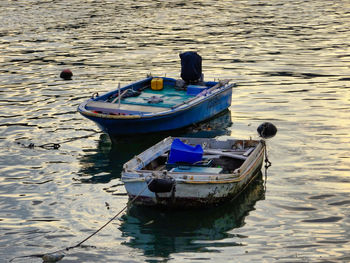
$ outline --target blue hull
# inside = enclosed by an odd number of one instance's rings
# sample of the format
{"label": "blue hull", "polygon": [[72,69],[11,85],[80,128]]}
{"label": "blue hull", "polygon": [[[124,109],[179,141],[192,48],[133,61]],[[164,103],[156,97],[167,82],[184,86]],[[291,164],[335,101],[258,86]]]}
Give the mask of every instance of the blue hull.
{"label": "blue hull", "polygon": [[201,97],[193,102],[158,113],[150,114],[141,114],[137,117],[130,116],[130,118],[124,117],[119,118],[114,115],[88,114],[84,111],[85,103],[81,104],[78,109],[79,112],[89,119],[93,121],[106,133],[113,136],[134,134],[151,133],[172,130],[181,128],[203,121],[210,118],[227,109],[231,105],[233,84],[232,84],[210,95]]}

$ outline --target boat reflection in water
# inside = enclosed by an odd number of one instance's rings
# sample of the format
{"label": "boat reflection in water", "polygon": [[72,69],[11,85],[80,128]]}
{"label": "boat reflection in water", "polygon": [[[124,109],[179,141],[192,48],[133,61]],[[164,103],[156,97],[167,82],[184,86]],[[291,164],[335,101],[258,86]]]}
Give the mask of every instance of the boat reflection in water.
{"label": "boat reflection in water", "polygon": [[[232,124],[231,114],[230,110],[226,110],[207,120],[184,128],[165,132],[158,132],[139,135],[121,136],[110,136],[111,141],[116,148],[119,144],[128,143],[140,143],[148,146],[141,151],[145,150],[160,141],[169,136],[176,137],[194,137],[213,138],[217,136],[230,135],[230,130],[228,129]],[[132,157],[136,154],[138,154],[141,152],[136,152]]]}
{"label": "boat reflection in water", "polygon": [[153,144],[157,139],[151,137],[148,139],[136,138],[124,138],[119,140],[115,143],[112,143],[107,134],[101,134],[96,148],[85,151],[85,155],[80,158],[80,169],[78,173],[78,177],[74,179],[83,183],[107,183],[116,178],[120,178],[123,164],[126,162],[138,153],[143,151]]}
{"label": "boat reflection in water", "polygon": [[163,133],[148,134],[135,136],[109,137],[107,134],[101,134],[96,150],[87,151],[85,155],[80,160],[81,167],[77,177],[73,179],[82,183],[107,183],[116,178],[120,178],[123,164],[138,154],[165,138],[169,136],[201,137],[208,138],[231,134],[227,128],[231,126],[231,114],[229,110],[227,110],[209,120],[179,130]]}
{"label": "boat reflection in water", "polygon": [[148,256],[169,257],[172,253],[185,252],[207,252],[213,247],[241,246],[240,241],[234,241],[236,236],[232,234],[228,233],[231,229],[242,227],[246,216],[253,210],[257,201],[264,199],[265,191],[261,171],[259,171],[256,180],[250,184],[238,198],[220,206],[203,209],[173,211],[131,206],[128,211],[122,218],[120,229],[124,235],[131,238],[123,244],[127,246],[143,250],[144,255]]}

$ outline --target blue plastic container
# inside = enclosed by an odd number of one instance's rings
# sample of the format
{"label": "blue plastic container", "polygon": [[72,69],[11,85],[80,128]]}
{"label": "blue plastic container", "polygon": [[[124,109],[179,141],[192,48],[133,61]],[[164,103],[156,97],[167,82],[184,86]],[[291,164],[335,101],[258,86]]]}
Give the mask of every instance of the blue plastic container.
{"label": "blue plastic container", "polygon": [[195,96],[202,92],[202,91],[207,89],[209,87],[205,86],[193,85],[188,85],[187,88],[187,95],[190,95]]}
{"label": "blue plastic container", "polygon": [[194,163],[202,160],[203,152],[203,148],[199,145],[193,146],[185,144],[181,140],[177,138],[173,140],[170,151],[168,161],[169,164],[180,163],[187,163],[192,164]]}

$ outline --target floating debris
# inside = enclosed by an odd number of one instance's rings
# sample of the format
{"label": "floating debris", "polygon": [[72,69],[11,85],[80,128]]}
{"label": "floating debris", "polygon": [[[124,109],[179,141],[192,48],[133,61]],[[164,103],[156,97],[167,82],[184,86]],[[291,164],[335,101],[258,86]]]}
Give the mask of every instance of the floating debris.
{"label": "floating debris", "polygon": [[54,252],[55,253],[39,254],[35,254],[24,256],[23,256],[12,258],[9,262],[15,261],[13,260],[21,258],[26,258],[33,257],[42,258],[43,262],[44,263],[51,263],[60,261],[65,255],[66,254],[62,253]]}
{"label": "floating debris", "polygon": [[63,254],[54,253],[52,254],[46,254],[42,257],[43,261],[43,263],[47,263],[60,261],[65,255]]}

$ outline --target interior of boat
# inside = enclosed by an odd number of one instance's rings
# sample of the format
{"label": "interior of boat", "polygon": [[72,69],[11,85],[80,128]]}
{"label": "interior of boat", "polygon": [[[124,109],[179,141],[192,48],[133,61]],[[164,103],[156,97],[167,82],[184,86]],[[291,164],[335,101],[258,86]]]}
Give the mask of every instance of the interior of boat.
{"label": "interior of boat", "polygon": [[200,82],[195,84],[187,85],[183,81],[164,77],[150,77],[134,83],[120,89],[115,90],[87,103],[86,109],[91,110],[97,113],[101,113],[110,114],[122,112],[126,114],[141,113],[153,113],[160,112],[172,109],[184,104],[190,101],[198,95],[204,94],[206,90],[217,84],[217,82]]}
{"label": "interior of boat", "polygon": [[101,96],[97,97],[90,101],[85,105],[85,109],[99,114],[118,115],[138,115],[159,113],[173,109],[192,101],[194,97],[206,94],[209,89],[217,86],[221,86],[228,83],[228,80],[221,82],[204,82],[202,70],[202,57],[192,50],[179,54],[181,61],[181,79],[177,79],[164,77],[155,77],[149,76],[145,79],[139,81],[126,86],[115,90]]}
{"label": "interior of boat", "polygon": [[[174,79],[168,78],[162,78],[157,77],[153,78],[150,78],[143,82],[139,85],[134,86],[132,85],[126,89],[123,90],[120,95],[121,103],[125,104],[136,105],[143,105],[170,108],[182,103],[187,100],[197,95],[201,92],[215,85],[215,82],[203,83],[198,83],[198,85],[185,85],[180,81]],[[119,103],[119,94],[117,90],[115,93],[110,95],[106,100],[108,102],[115,103]]]}
{"label": "interior of boat", "polygon": [[224,174],[231,173],[238,168],[243,164],[244,160],[236,159],[224,156],[213,155],[213,156],[203,156],[203,162],[193,164],[185,163],[176,163],[175,165],[171,164],[171,165],[167,163],[167,156],[161,156],[151,162],[142,169],[145,170],[152,170],[152,171],[156,170],[160,171],[165,170],[172,172],[197,173],[216,173],[220,174],[220,173]]}
{"label": "interior of boat", "polygon": [[256,141],[236,141],[234,145],[229,148],[211,148],[207,146],[209,145],[204,145],[203,150],[203,154],[200,160],[194,163],[182,162],[169,163],[169,158],[171,150],[166,152],[150,162],[151,163],[146,164],[142,170],[161,171],[166,170],[170,172],[195,173],[205,173],[224,174],[231,173],[242,165],[247,157],[252,153],[256,146]]}

